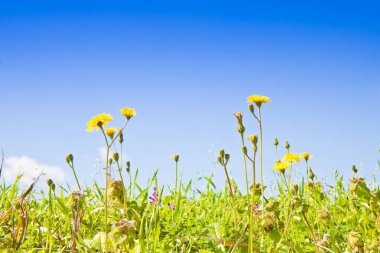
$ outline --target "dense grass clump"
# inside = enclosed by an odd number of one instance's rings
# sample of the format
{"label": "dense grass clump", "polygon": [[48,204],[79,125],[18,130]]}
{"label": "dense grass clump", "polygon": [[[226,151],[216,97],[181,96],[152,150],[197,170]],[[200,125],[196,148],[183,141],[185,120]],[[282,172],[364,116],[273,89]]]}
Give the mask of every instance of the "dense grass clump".
{"label": "dense grass clump", "polygon": [[[380,189],[376,182],[370,182],[359,176],[354,165],[352,178],[345,184],[341,175],[336,171],[334,185],[328,185],[320,181],[308,164],[312,156],[308,153],[294,154],[287,141],[284,150],[279,150],[279,141],[275,139],[274,144],[277,154],[273,167],[276,174],[277,184],[270,186],[274,193],[269,194],[263,178],[264,170],[262,162],[263,125],[261,107],[270,102],[269,97],[255,95],[248,97],[250,112],[259,125],[259,133],[246,136],[242,113],[236,113],[237,131],[241,140],[242,162],[242,172],[245,176],[245,185],[238,186],[228,170],[229,154],[221,149],[217,160],[226,179],[226,185],[218,191],[211,178],[204,177],[205,190],[199,190],[191,182],[182,182],[178,177],[180,155],[172,155],[175,166],[175,176],[174,188],[158,183],[156,171],[145,186],[137,184],[138,170],[132,169],[129,161],[123,163],[122,152],[126,125],[137,114],[133,108],[124,108],[120,111],[125,117],[126,123],[119,129],[104,127],[113,119],[111,115],[103,113],[92,118],[87,125],[87,131],[99,130],[104,137],[106,148],[104,184],[95,183],[91,186],[83,188],[76,176],[73,154],[69,154],[65,159],[76,179],[78,191],[71,190],[69,186],[56,185],[51,179],[47,180],[48,191],[38,191],[34,188],[39,178],[27,189],[20,189],[19,178],[12,185],[4,184],[0,186],[0,249],[4,251],[31,252],[197,252],[202,253],[219,252],[380,252]],[[305,166],[304,173],[295,176],[294,166]],[[284,155],[281,160],[278,154],[282,151]]]}

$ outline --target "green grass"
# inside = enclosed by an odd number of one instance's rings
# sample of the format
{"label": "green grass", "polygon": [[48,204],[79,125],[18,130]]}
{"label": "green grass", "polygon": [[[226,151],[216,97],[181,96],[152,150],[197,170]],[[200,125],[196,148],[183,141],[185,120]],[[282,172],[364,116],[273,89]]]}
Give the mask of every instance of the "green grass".
{"label": "green grass", "polygon": [[[240,171],[246,175],[244,186],[238,186],[227,168],[230,155],[221,150],[217,160],[220,164],[220,175],[226,176],[226,183],[222,189],[217,189],[211,177],[197,179],[206,187],[201,191],[191,182],[181,182],[176,175],[175,188],[159,183],[156,171],[146,185],[138,185],[138,170],[132,170],[129,162],[124,164],[120,155],[110,154],[110,150],[119,150],[122,155],[123,136],[127,123],[136,114],[133,109],[127,108],[126,123],[115,136],[103,128],[111,119],[106,115],[95,116],[90,122],[89,129],[99,127],[105,139],[107,150],[105,169],[105,185],[94,182],[92,186],[82,187],[76,176],[73,156],[69,154],[66,160],[76,179],[77,188],[82,191],[72,191],[69,186],[55,185],[51,179],[47,181],[48,191],[37,191],[34,186],[41,181],[38,177],[29,188],[23,189],[19,183],[21,176],[12,184],[3,183],[0,187],[0,250],[4,252],[195,252],[203,253],[242,252],[380,252],[380,189],[374,178],[371,182],[358,176],[357,171],[353,166],[353,177],[344,183],[343,177],[336,171],[332,185],[321,182],[309,166],[309,157],[291,153],[290,146],[286,141],[284,153],[289,154],[280,161],[277,156],[274,169],[283,168],[275,172],[277,184],[268,186],[262,180],[262,173],[270,173],[262,167],[261,158],[256,176],[256,154],[261,157],[263,137],[261,114],[261,105],[253,101],[260,111],[255,115],[254,104],[249,104],[249,109],[260,125],[260,134],[246,137],[241,113],[236,114],[244,166]],[[174,155],[173,171],[178,175],[179,155]],[[295,166],[305,166],[304,176],[293,172]],[[277,153],[279,148],[277,138],[274,144]],[[250,142],[251,149],[246,147],[246,142]],[[274,189],[271,195],[266,188]]]}

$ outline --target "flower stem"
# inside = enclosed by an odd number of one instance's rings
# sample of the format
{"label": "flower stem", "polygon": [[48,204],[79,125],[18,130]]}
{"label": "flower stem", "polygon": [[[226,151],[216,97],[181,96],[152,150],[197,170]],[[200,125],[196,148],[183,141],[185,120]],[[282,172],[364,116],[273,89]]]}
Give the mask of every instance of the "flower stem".
{"label": "flower stem", "polygon": [[[252,212],[250,204],[249,195],[249,188],[248,173],[247,168],[246,155],[243,150],[244,171],[245,172],[246,190],[246,194],[249,216],[249,225],[250,229],[252,226]],[[243,134],[241,134],[242,148],[244,149],[245,147]],[[250,240],[248,246],[248,251],[251,252],[252,250],[252,243]],[[251,233],[251,229],[250,230],[249,228],[249,233]],[[251,238],[251,235],[248,237]]]}

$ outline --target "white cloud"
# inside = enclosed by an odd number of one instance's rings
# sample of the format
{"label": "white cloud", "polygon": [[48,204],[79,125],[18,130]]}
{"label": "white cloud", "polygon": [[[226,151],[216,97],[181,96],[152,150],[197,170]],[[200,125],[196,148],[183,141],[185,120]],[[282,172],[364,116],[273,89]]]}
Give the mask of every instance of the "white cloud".
{"label": "white cloud", "polygon": [[19,174],[24,174],[20,181],[20,183],[27,185],[33,182],[34,179],[43,171],[43,177],[52,179],[55,182],[60,183],[64,182],[65,177],[64,172],[59,166],[48,165],[40,163],[33,159],[27,156],[22,156],[18,157],[16,156],[12,156],[5,159],[4,163],[4,167],[3,174],[5,180],[11,183],[13,183]]}

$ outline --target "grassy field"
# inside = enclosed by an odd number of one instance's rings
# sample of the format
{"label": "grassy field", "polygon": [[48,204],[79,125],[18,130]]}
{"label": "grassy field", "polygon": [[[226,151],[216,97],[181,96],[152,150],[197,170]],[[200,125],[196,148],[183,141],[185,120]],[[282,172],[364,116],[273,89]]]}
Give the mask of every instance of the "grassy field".
{"label": "grassy field", "polygon": [[[263,130],[262,113],[270,101],[268,97],[255,95],[248,97],[250,116],[256,119],[260,131],[255,135],[247,134],[241,113],[236,113],[237,133],[235,137],[241,139],[241,156],[245,178],[245,185],[237,185],[230,175],[228,164],[231,155],[220,149],[218,160],[220,171],[227,179],[223,189],[217,190],[211,178],[204,177],[205,191],[195,189],[192,182],[182,182],[178,177],[179,155],[172,155],[176,176],[173,188],[159,184],[156,172],[147,185],[142,186],[137,183],[138,171],[132,169],[128,161],[123,161],[122,148],[127,124],[136,114],[134,108],[122,108],[121,113],[126,120],[120,129],[105,127],[114,118],[107,114],[98,114],[87,123],[88,131],[95,131],[99,138],[104,138],[106,153],[104,168],[105,182],[94,182],[93,186],[82,188],[76,176],[73,154],[67,155],[66,162],[74,174],[79,191],[72,191],[69,186],[56,185],[52,180],[47,180],[48,191],[37,192],[34,187],[39,178],[27,189],[21,189],[18,180],[12,184],[3,184],[0,188],[0,249],[5,252],[195,252],[203,253],[238,252],[380,252],[380,189],[375,180],[369,181],[358,176],[356,168],[352,167],[352,178],[346,183],[337,171],[334,176],[335,184],[329,185],[321,182],[309,166],[312,156],[308,153],[294,154],[289,143],[279,143],[276,138],[273,143],[277,153],[273,166],[276,176],[275,194],[270,195],[263,180],[264,171],[262,157]],[[304,166],[303,177],[292,173],[294,165]]]}

